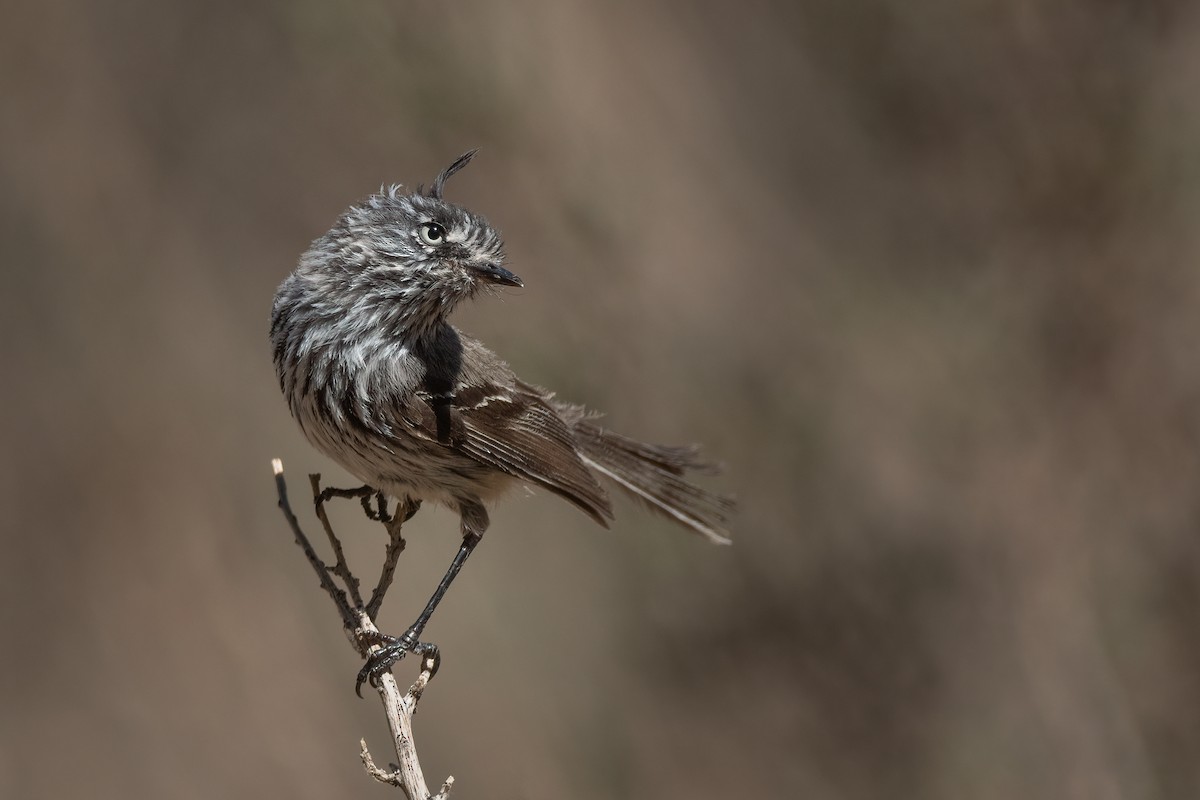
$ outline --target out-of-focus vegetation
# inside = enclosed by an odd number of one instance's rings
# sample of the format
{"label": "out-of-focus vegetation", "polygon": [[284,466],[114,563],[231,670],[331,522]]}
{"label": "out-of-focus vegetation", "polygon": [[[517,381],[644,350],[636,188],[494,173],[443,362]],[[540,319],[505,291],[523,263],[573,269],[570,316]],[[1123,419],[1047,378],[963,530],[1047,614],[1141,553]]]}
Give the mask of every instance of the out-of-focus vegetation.
{"label": "out-of-focus vegetation", "polygon": [[[1187,2],[894,0],[703,3],[97,3],[54,1],[9,9],[0,30],[0,301],[4,647],[0,647],[0,797],[336,797],[375,793],[357,760],[357,736],[382,737],[378,708],[351,695],[356,664],[275,508],[268,459],[280,454],[299,493],[307,470],[344,477],[303,442],[277,392],[265,334],[273,287],[346,204],[386,182],[424,183],[462,150],[482,145],[481,157],[451,183],[448,196],[486,214],[506,233],[512,266],[528,287],[464,310],[457,321],[506,356],[523,376],[608,412],[612,426],[641,437],[707,443],[743,504],[734,548],[714,548],[624,505],[611,532],[545,495],[508,502],[429,631],[446,660],[416,722],[427,773],[435,783],[452,770],[464,798],[1188,798],[1200,795],[1200,276],[1198,261],[1200,19]],[[383,622],[406,625],[457,545],[453,517],[427,509],[407,529],[410,544]],[[337,519],[361,563],[381,553],[383,536],[348,506]]]}

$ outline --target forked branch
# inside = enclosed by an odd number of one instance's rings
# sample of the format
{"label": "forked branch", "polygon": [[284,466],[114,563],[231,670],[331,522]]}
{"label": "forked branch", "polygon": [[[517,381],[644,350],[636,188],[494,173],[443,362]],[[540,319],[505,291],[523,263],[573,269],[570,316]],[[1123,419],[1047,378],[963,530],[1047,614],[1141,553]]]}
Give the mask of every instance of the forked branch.
{"label": "forked branch", "polygon": [[[364,634],[378,633],[374,620],[392,579],[399,556],[405,545],[401,532],[402,523],[416,510],[411,501],[402,502],[390,517],[382,498],[378,498],[378,518],[384,525],[390,537],[379,579],[369,601],[364,609],[357,579],[349,569],[341,544],[325,514],[324,503],[333,497],[359,497],[371,515],[369,501],[374,492],[367,488],[351,490],[320,489],[320,475],[310,475],[317,515],[329,539],[336,560],[332,568],[319,557],[291,508],[281,460],[275,458],[272,463],[278,497],[278,504],[307,560],[317,574],[321,586],[331,598],[342,620],[343,631],[358,654],[366,659],[379,645],[365,645]],[[367,748],[365,740],[360,740],[363,765],[375,779],[401,788],[410,800],[447,800],[453,784],[453,777],[448,777],[436,795],[430,795],[417,755],[413,737],[412,718],[422,695],[437,668],[436,657],[423,657],[419,675],[407,692],[401,693],[393,675],[384,673],[376,687],[384,707],[398,762],[385,770],[376,765]],[[347,588],[337,586],[335,577],[340,578]]]}

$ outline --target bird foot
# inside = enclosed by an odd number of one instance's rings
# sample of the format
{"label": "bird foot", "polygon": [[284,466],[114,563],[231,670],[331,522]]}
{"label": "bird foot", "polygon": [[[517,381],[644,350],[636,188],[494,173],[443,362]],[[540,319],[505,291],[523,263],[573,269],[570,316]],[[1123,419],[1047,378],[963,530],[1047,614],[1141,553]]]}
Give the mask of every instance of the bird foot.
{"label": "bird foot", "polygon": [[416,632],[411,629],[398,638],[376,631],[364,631],[359,634],[360,640],[369,646],[380,645],[379,649],[369,655],[356,680],[356,694],[361,698],[361,687],[366,681],[375,688],[380,677],[389,672],[394,664],[406,656],[409,652],[423,657],[422,667],[429,669],[431,678],[436,673],[440,665],[440,651],[436,644],[418,641]]}
{"label": "bird foot", "polygon": [[395,513],[389,513],[388,508],[387,497],[381,492],[376,492],[372,495],[363,495],[360,500],[366,515],[370,520],[380,522],[386,525],[402,524],[410,520],[419,510],[421,506],[421,500],[416,500],[406,497],[398,501]]}

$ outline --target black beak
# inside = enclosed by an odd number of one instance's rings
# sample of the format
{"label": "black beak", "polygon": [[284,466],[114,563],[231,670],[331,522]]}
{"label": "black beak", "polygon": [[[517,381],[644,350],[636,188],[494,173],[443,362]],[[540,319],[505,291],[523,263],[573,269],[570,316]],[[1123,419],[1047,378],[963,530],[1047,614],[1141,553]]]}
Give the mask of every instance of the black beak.
{"label": "black beak", "polygon": [[523,287],[523,283],[518,276],[496,264],[490,263],[472,265],[472,269],[477,273],[480,278],[497,284],[516,287]]}

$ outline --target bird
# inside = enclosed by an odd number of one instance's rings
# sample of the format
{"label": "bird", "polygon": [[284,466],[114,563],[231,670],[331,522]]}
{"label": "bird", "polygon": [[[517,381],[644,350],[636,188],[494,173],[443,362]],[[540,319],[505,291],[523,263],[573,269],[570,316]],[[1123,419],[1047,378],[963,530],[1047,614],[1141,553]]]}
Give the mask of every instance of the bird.
{"label": "bird", "polygon": [[605,428],[600,415],[519,378],[497,355],[447,321],[456,306],[473,297],[525,284],[506,266],[502,235],[481,215],[444,199],[446,182],[475,158],[471,149],[438,173],[429,188],[388,185],[346,209],[327,232],[315,239],[277,289],[272,307],[270,337],[280,388],[304,436],[317,449],[375,491],[417,509],[423,500],[447,507],[459,515],[462,543],[445,575],[416,621],[399,637],[383,635],[357,677],[356,692],[366,680],[373,684],[407,653],[438,654],[436,645],[419,640],[438,603],[489,527],[488,507],[517,486],[540,487],[564,499],[606,528],[613,519],[612,501],[601,481],[614,485],[648,508],[715,543],[729,543],[734,500],[688,482],[687,473],[716,471],[696,447],[647,444]]}

